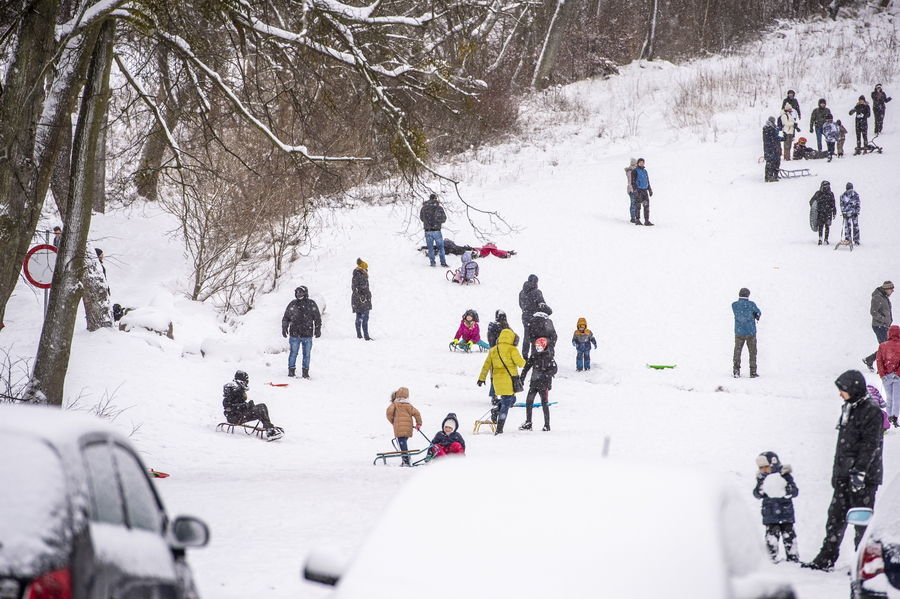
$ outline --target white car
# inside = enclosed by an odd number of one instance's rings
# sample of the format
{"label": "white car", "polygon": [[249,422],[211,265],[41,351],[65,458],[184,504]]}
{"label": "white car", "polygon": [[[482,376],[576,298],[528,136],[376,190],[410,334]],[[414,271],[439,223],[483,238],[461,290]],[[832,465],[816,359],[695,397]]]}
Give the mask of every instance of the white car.
{"label": "white car", "polygon": [[792,587],[779,581],[762,549],[762,529],[729,482],[686,466],[674,469],[610,460],[481,460],[447,457],[416,471],[413,479],[400,492],[353,559],[343,568],[340,556],[312,555],[303,570],[307,579],[336,585],[335,598],[348,599],[379,597],[445,597],[486,598],[609,597],[685,599],[793,599]]}
{"label": "white car", "polygon": [[[900,476],[897,476],[876,498],[874,513],[856,551],[851,572],[851,595],[853,599],[883,598],[900,599]],[[853,509],[848,515],[848,520],[853,521]]]}

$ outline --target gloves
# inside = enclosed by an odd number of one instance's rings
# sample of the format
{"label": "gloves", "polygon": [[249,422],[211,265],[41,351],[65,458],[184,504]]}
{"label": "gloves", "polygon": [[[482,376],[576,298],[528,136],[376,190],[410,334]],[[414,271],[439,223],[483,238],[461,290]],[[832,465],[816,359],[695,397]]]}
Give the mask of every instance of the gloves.
{"label": "gloves", "polygon": [[283,337],[286,338],[288,337],[288,331],[285,329],[283,329],[282,332]]}
{"label": "gloves", "polygon": [[315,334],[315,338],[320,338],[321,336],[321,332],[317,331]]}
{"label": "gloves", "polygon": [[572,341],[572,343],[573,347],[577,347],[577,343],[574,341]]}
{"label": "gloves", "polygon": [[459,339],[453,339],[451,343],[451,344],[455,345],[459,343]]}
{"label": "gloves", "polygon": [[485,381],[483,380],[478,380],[477,382],[477,386],[480,387],[484,385],[485,383]]}
{"label": "gloves", "polygon": [[791,466],[788,464],[783,464],[782,466],[781,473],[784,475],[789,474],[793,471],[792,470]]}
{"label": "gloves", "polygon": [[415,425],[415,430],[420,431],[421,427],[421,425]]}
{"label": "gloves", "polygon": [[766,475],[763,473],[759,471],[756,474],[756,478],[761,481]]}
{"label": "gloves", "polygon": [[652,189],[648,189],[648,194],[651,198],[653,195]]}
{"label": "gloves", "polygon": [[850,474],[850,483],[851,489],[855,492],[859,492],[864,488],[865,484],[865,474],[860,472],[856,472]]}
{"label": "gloves", "polygon": [[810,128],[809,133],[812,134],[814,133],[813,128]]}

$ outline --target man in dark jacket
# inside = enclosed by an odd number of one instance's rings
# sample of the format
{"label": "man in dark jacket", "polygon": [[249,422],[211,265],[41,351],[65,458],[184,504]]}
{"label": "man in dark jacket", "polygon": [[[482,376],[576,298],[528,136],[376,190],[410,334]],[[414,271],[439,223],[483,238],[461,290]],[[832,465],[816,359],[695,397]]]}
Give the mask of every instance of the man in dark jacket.
{"label": "man in dark jacket", "polygon": [[866,100],[864,95],[860,95],[858,99],[858,103],[849,111],[849,115],[855,115],[855,122],[856,144],[855,154],[859,154],[863,152],[868,144],[868,119],[871,114],[870,108]]}
{"label": "man in dark jacket", "polygon": [[559,370],[554,358],[554,352],[547,338],[539,337],[534,342],[534,351],[526,362],[521,374],[522,379],[526,379],[528,371],[532,370],[532,376],[529,385],[529,389],[526,399],[526,421],[518,430],[532,430],[532,413],[535,396],[539,394],[541,399],[544,419],[543,431],[550,431],[549,391],[552,387],[552,379]]}
{"label": "man in dark jacket", "polygon": [[535,313],[539,311],[539,305],[545,302],[542,292],[538,287],[538,277],[532,273],[523,285],[522,289],[519,294],[519,305],[522,311],[523,334],[522,357],[527,360],[529,351],[529,346],[533,343],[534,339],[528,337],[528,324]]}
{"label": "man in dark jacket", "polygon": [[818,151],[822,152],[822,143],[823,127],[829,118],[833,118],[831,111],[826,105],[826,99],[820,98],[818,102],[818,107],[814,109],[811,114],[809,133],[811,134],[815,131],[817,142],[817,147]]}
{"label": "man in dark jacket", "polygon": [[781,158],[781,151],[775,117],[769,117],[762,130],[762,134],[764,150],[765,168],[765,182],[775,182],[779,180],[779,173]]}
{"label": "man in dark jacket", "polygon": [[[892,323],[892,307],[890,299],[894,289],[894,284],[890,281],[885,281],[882,285],[874,290],[871,295],[870,314],[872,317],[872,327],[879,344],[883,343],[888,340],[888,330]],[[862,359],[869,370],[874,372],[874,365],[876,358],[876,353],[874,353]]]}
{"label": "man in dark jacket", "polygon": [[529,322],[527,326],[527,334],[532,343],[539,338],[546,338],[548,343],[548,348],[555,351],[555,346],[559,337],[552,321],[549,317],[552,313],[551,308],[545,303],[541,303]]}
{"label": "man in dark jacket", "polygon": [[823,235],[825,245],[829,244],[830,225],[836,215],[836,207],[835,198],[830,186],[830,181],[822,181],[820,185],[820,189],[814,194],[809,203],[811,207],[816,204],[816,223],[818,234],[818,245],[823,245]]}
{"label": "man in dark jacket", "polygon": [[892,100],[882,89],[881,84],[877,84],[871,93],[872,105],[872,113],[873,111],[875,121],[874,126],[874,132],[876,136],[881,133],[886,109],[886,103]]}
{"label": "man in dark jacket", "polygon": [[436,267],[434,252],[436,246],[438,250],[441,266],[447,267],[443,239],[441,231],[442,224],[446,221],[446,215],[438,200],[437,194],[432,193],[424,204],[420,210],[420,219],[423,223],[429,260],[432,267]]}
{"label": "man in dark jacket", "polygon": [[801,113],[798,100],[795,97],[795,90],[788,90],[786,98],[782,102],[782,106],[786,103],[791,105],[796,113],[796,120],[799,122],[801,118]]}
{"label": "man in dark jacket", "polygon": [[302,345],[302,378],[309,379],[309,373],[310,357],[313,337],[317,338],[321,337],[321,318],[319,309],[315,301],[309,298],[307,286],[300,286],[295,289],[295,299],[288,304],[282,320],[282,331],[283,337],[289,338],[290,350],[288,360],[288,376],[294,377],[297,354]]}
{"label": "man in dark jacket", "polygon": [[[825,538],[819,553],[811,562],[802,565],[808,568],[830,571],[838,557],[846,526],[846,514],[850,507],[874,507],[877,489],[883,478],[882,452],[883,438],[883,414],[877,403],[868,396],[865,379],[860,372],[851,370],[842,374],[835,382],[844,403],[840,420],[837,427],[839,431],[834,460],[832,476],[833,497],[829,507]],[[857,546],[864,531],[863,527],[857,527],[855,541]]]}
{"label": "man in dark jacket", "polygon": [[236,425],[259,420],[266,431],[267,440],[272,441],[283,437],[283,431],[271,423],[266,404],[255,404],[252,400],[248,401],[247,394],[249,387],[249,375],[245,372],[240,370],[235,373],[233,381],[226,384],[223,389],[223,400],[224,414],[227,422]]}

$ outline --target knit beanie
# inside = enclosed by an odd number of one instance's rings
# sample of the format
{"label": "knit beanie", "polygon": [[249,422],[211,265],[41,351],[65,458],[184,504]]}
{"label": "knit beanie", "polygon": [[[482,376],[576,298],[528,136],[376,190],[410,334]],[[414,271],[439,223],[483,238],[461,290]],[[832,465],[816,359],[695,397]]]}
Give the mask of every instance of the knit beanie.
{"label": "knit beanie", "polygon": [[881,287],[885,290],[890,290],[894,289],[894,284],[890,281],[888,280],[883,283]]}
{"label": "knit beanie", "polygon": [[359,267],[365,270],[369,269],[368,268],[368,264],[360,259],[359,257],[356,262]]}
{"label": "knit beanie", "polygon": [[739,292],[739,297],[744,298],[748,298],[750,295],[750,290],[746,288],[742,288]]}

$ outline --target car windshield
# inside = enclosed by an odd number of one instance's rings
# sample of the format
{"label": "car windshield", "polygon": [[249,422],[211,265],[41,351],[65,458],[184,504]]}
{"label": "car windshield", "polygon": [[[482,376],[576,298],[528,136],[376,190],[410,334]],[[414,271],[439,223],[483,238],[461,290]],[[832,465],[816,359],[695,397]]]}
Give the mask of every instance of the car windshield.
{"label": "car windshield", "polygon": [[69,536],[67,532],[68,512],[65,477],[59,458],[50,446],[39,440],[15,435],[0,436],[0,455],[5,456],[0,462],[0,540],[0,574],[27,575],[57,562],[68,553]]}

